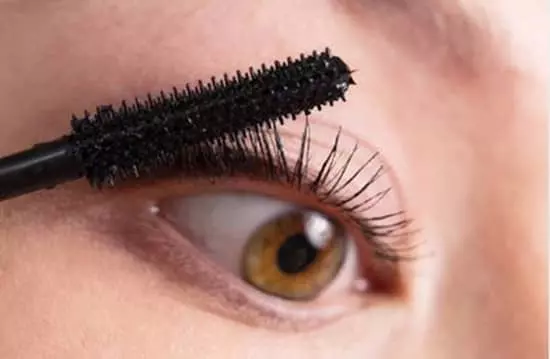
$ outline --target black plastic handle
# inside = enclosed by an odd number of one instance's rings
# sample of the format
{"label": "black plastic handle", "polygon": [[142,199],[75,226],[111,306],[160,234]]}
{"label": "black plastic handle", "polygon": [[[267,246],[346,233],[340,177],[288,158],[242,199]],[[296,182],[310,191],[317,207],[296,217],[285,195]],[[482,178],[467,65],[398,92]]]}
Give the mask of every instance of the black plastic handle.
{"label": "black plastic handle", "polygon": [[59,184],[69,181],[75,180],[82,177],[84,172],[80,163],[66,137],[50,142],[37,144],[28,150],[22,151],[0,159],[0,201],[38,190],[52,188]]}

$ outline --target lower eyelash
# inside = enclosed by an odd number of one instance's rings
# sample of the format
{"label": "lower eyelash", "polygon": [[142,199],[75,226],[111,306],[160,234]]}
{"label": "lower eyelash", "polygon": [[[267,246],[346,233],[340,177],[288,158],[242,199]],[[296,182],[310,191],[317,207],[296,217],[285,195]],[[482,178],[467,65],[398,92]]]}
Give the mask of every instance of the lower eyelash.
{"label": "lower eyelash", "polygon": [[373,165],[378,157],[378,153],[373,154],[365,163],[349,175],[349,166],[358,149],[357,145],[340,161],[342,155],[339,151],[341,128],[337,132],[329,152],[318,171],[313,175],[309,173],[311,136],[309,123],[307,119],[301,136],[298,157],[291,162],[287,156],[282,139],[275,125],[267,130],[258,127],[239,134],[223,137],[209,143],[202,143],[195,146],[185,148],[180,154],[178,172],[187,177],[206,177],[212,180],[235,176],[247,177],[272,182],[282,183],[302,191],[315,194],[320,202],[338,210],[358,228],[379,257],[393,261],[411,258],[407,253],[414,248],[397,245],[396,239],[404,236],[411,221],[405,217],[405,213],[401,211],[371,217],[364,215],[382,201],[392,189],[387,188],[370,195],[365,194],[384,173],[384,167],[380,165],[366,183],[354,192],[344,195],[343,191],[355,181],[368,168]]}

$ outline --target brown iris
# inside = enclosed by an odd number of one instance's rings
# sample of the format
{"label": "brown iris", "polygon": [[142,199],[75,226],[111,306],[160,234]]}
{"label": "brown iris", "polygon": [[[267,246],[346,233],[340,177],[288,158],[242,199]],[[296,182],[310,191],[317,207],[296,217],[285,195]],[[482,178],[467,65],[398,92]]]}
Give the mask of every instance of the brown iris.
{"label": "brown iris", "polygon": [[346,251],[346,243],[343,229],[332,221],[316,212],[290,212],[282,215],[266,223],[257,229],[248,240],[243,252],[242,261],[243,276],[246,281],[260,290],[286,299],[301,300],[311,299],[318,295],[334,278],[342,265]]}

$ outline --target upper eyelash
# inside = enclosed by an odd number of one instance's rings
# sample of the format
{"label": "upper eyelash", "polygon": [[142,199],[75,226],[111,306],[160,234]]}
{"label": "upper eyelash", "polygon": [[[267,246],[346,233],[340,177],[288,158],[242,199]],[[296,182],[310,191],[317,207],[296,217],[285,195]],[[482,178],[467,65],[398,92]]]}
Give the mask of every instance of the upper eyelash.
{"label": "upper eyelash", "polygon": [[[403,247],[397,248],[394,243],[390,244],[387,238],[404,235],[403,230],[408,227],[411,221],[404,217],[404,212],[400,211],[376,217],[365,217],[361,215],[371,209],[378,203],[390,192],[391,188],[387,188],[368,197],[358,204],[348,205],[355,199],[359,197],[368,190],[371,185],[383,174],[383,168],[381,164],[367,182],[354,192],[342,197],[339,193],[357,178],[378,156],[378,152],[375,153],[341,184],[347,172],[350,164],[358,148],[356,143],[353,148],[346,156],[344,163],[338,169],[337,162],[338,147],[341,135],[341,128],[339,128],[329,152],[312,182],[309,183],[309,190],[315,193],[322,202],[337,208],[358,225],[364,235],[375,249],[375,254],[390,260],[397,260],[406,258],[404,251],[412,249]],[[294,172],[301,178],[304,172],[307,176],[307,165],[309,161],[309,145],[311,141],[309,123],[306,118],[305,128],[302,133],[300,149]],[[279,144],[280,138],[277,128],[273,128],[274,137]],[[381,224],[372,224],[384,220],[393,220],[389,223]],[[302,184],[300,179],[298,183],[298,188]],[[305,171],[300,170],[305,165]],[[284,156],[284,150],[280,153]]]}
{"label": "upper eyelash", "polygon": [[342,165],[338,167],[339,145],[342,129],[339,129],[332,143],[332,147],[316,173],[312,176],[309,171],[311,135],[309,123],[306,119],[300,142],[300,150],[292,165],[287,157],[283,142],[276,125],[269,127],[268,131],[262,127],[253,128],[239,134],[227,135],[210,142],[187,147],[181,151],[177,160],[180,164],[176,170],[181,174],[192,177],[203,176],[212,179],[235,175],[253,176],[259,174],[265,180],[284,183],[301,191],[305,185],[308,190],[316,195],[321,202],[337,209],[359,228],[364,237],[373,248],[376,255],[389,260],[398,260],[410,258],[408,253],[414,246],[399,246],[394,239],[402,237],[411,221],[406,218],[403,211],[368,218],[365,214],[377,204],[392,190],[388,188],[367,197],[358,203],[352,204],[354,200],[362,196],[383,173],[383,166],[379,166],[369,180],[353,193],[342,196],[341,192],[378,158],[378,153],[373,154],[369,159],[348,177],[349,166],[358,149],[357,145],[346,155]]}

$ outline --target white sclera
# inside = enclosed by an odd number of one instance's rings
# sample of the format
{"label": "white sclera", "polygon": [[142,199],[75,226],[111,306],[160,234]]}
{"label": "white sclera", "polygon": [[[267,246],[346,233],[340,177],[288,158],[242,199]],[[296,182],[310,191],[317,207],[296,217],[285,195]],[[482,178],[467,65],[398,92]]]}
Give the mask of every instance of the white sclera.
{"label": "white sclera", "polygon": [[240,273],[240,260],[245,246],[250,236],[259,228],[273,219],[283,214],[297,209],[298,207],[290,203],[259,195],[242,192],[222,192],[181,197],[176,200],[171,201],[169,210],[162,208],[163,215],[185,234],[187,239],[202,249],[219,264],[235,273]]}

